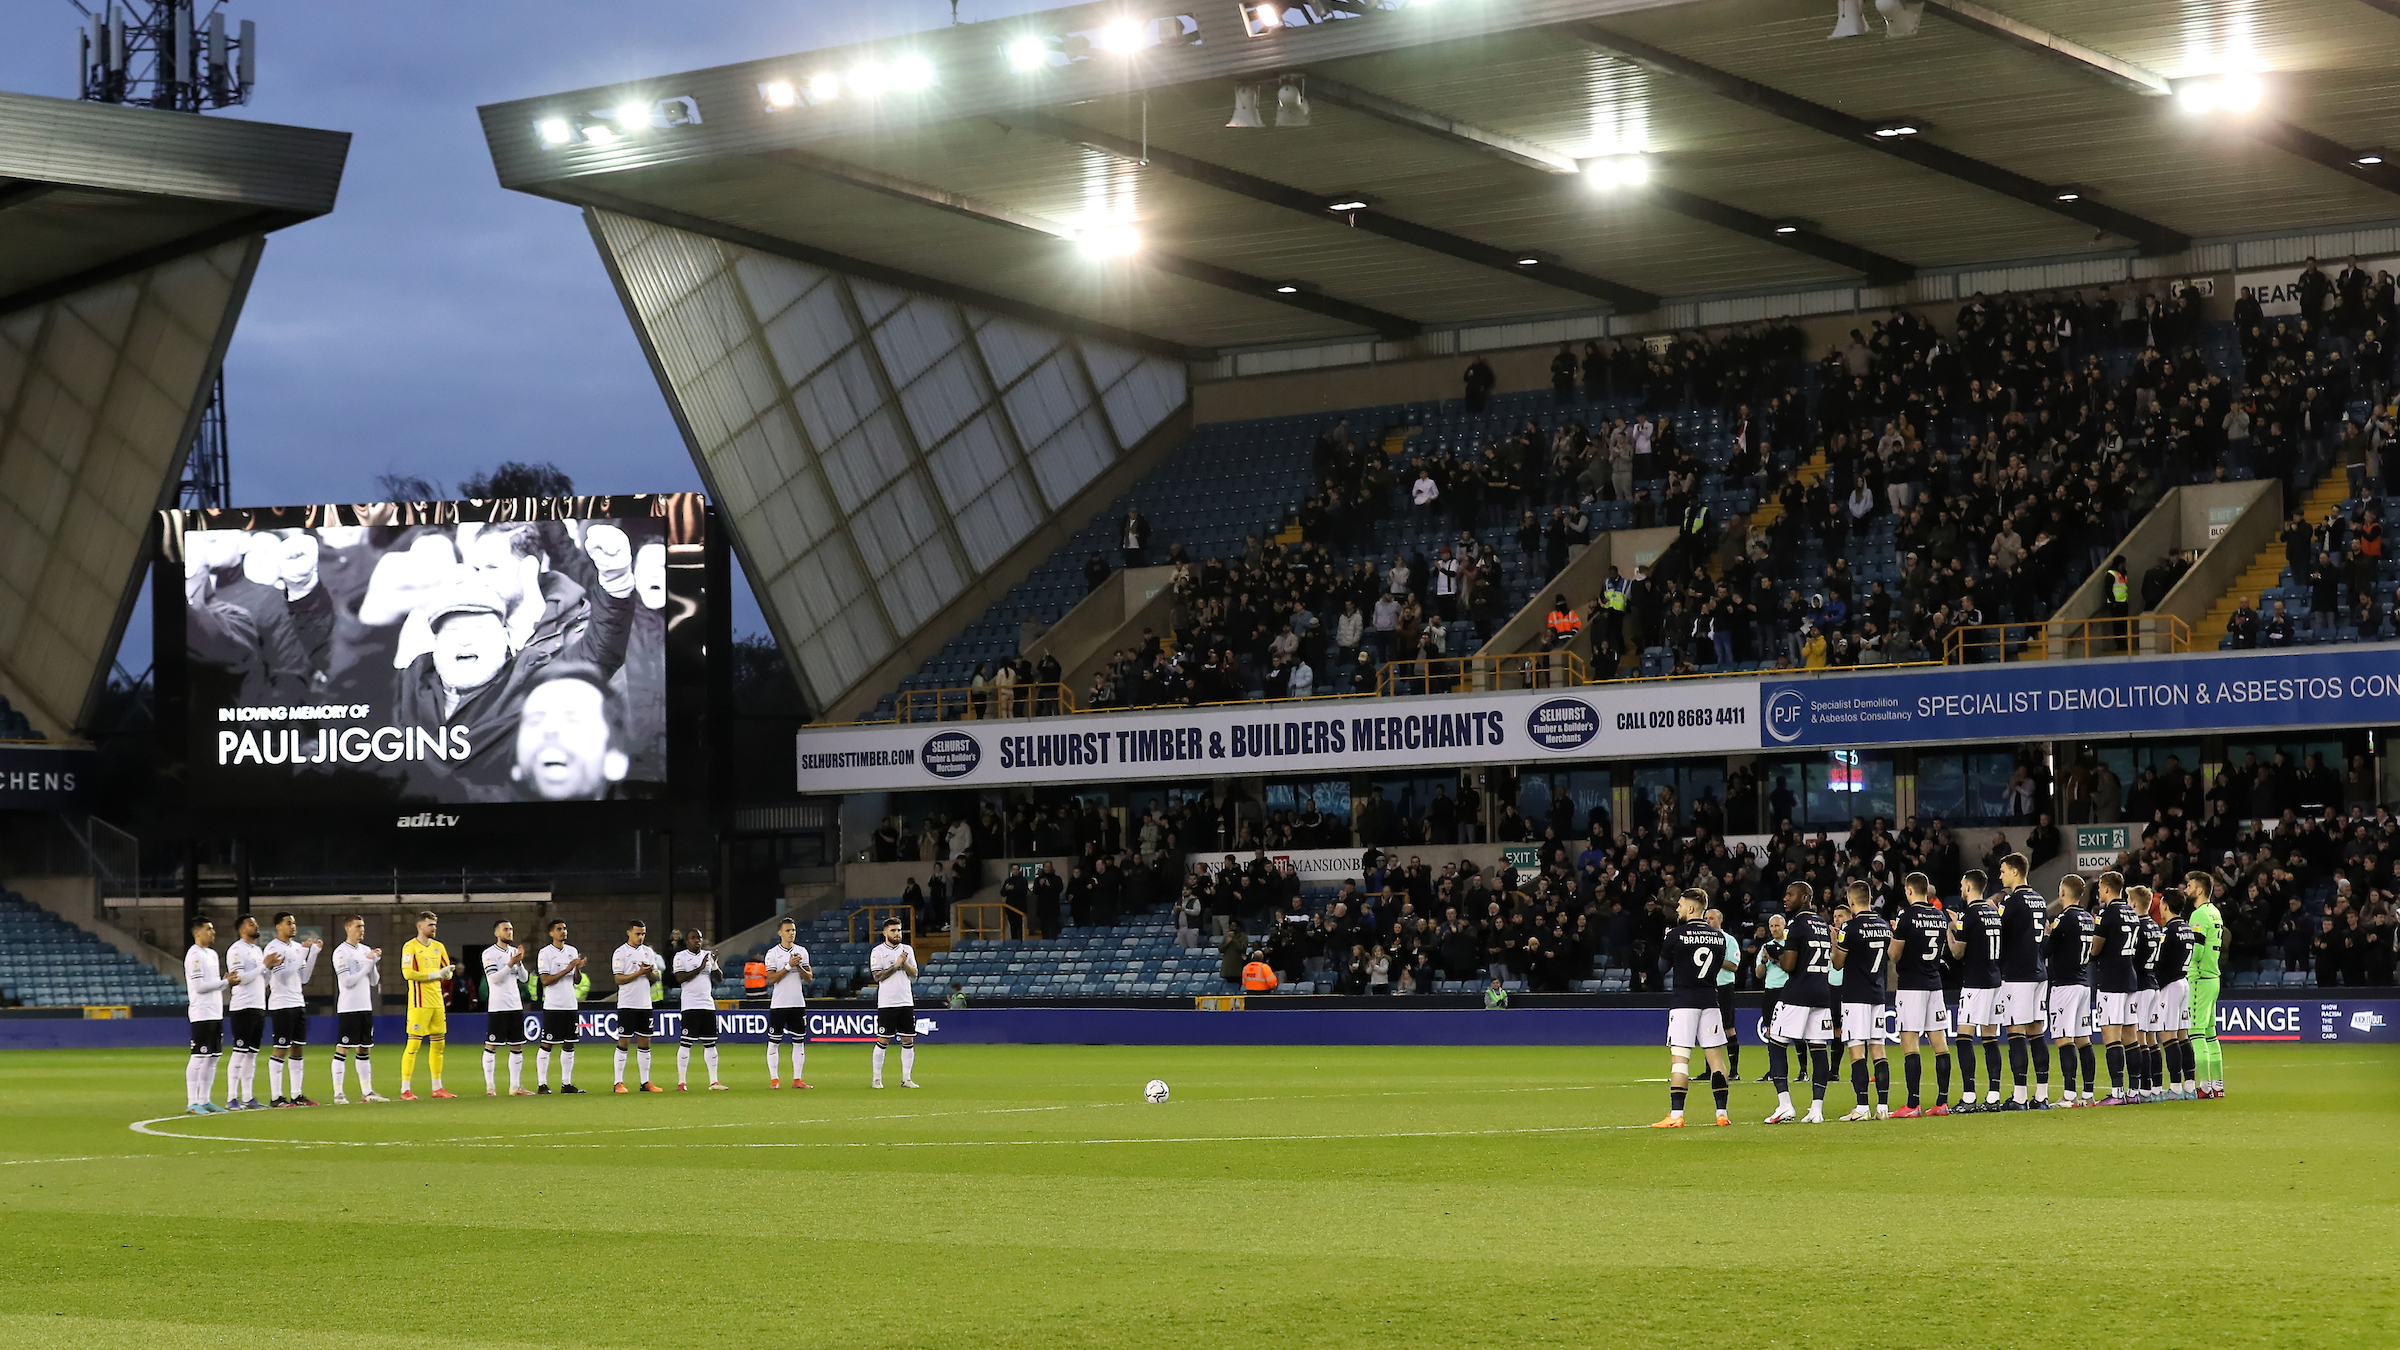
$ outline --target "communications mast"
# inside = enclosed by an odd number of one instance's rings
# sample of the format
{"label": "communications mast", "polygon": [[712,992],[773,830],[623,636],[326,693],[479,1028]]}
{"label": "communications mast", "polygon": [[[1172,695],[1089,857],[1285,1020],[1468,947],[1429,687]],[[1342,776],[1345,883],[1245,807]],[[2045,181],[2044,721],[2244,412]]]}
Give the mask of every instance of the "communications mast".
{"label": "communications mast", "polygon": [[[79,0],[70,0],[86,17],[79,34],[79,99],[195,114],[249,103],[255,79],[255,22],[245,19],[230,31],[219,0],[130,0],[89,8]],[[223,371],[220,366],[185,465],[177,505],[187,508],[230,506],[230,480]]]}

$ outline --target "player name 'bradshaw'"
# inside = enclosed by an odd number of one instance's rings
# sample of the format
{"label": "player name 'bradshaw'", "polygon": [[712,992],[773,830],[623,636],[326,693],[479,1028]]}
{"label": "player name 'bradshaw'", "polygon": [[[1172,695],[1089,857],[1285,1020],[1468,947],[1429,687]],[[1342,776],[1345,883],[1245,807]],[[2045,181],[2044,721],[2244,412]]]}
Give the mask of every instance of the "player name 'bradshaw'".
{"label": "player name 'bradshaw'", "polygon": [[312,735],[297,729],[217,733],[217,760],[219,765],[361,763],[373,760],[389,763],[404,760],[466,760],[472,748],[465,726],[435,728],[386,726],[374,729],[351,727],[335,731],[320,729]]}

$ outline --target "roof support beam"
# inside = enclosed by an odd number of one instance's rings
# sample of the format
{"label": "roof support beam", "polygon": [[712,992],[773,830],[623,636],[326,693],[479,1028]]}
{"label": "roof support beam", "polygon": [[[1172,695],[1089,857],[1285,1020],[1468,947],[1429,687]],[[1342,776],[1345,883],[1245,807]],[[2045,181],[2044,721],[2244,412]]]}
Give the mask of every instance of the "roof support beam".
{"label": "roof support beam", "polygon": [[[1830,237],[1795,222],[1778,222],[1704,196],[1654,182],[1629,190],[1667,210],[1859,272],[1879,284],[1913,277],[1916,269],[1908,263]],[[1307,76],[1310,98],[1343,107],[1540,172],[1580,178],[1582,166],[1574,157],[1531,141],[1467,123],[1311,73]]]}
{"label": "roof support beam", "polygon": [[[905,201],[922,204],[983,223],[1070,243],[1078,232],[1066,224],[978,198],[799,151],[781,151],[770,156],[819,175]],[[1273,303],[1311,312],[1372,331],[1389,340],[1413,337],[1422,331],[1421,324],[1401,316],[1300,289],[1279,290],[1284,284],[1146,246],[1133,255],[1133,260],[1155,269]]]}
{"label": "roof support beam", "polygon": [[0,212],[28,203],[56,190],[59,185],[33,179],[0,179]]}
{"label": "roof support beam", "polygon": [[1718,95],[1789,121],[2095,228],[2134,240],[2146,255],[2178,253],[2189,247],[2190,237],[2168,227],[2085,198],[2061,201],[2054,187],[1990,163],[1935,145],[1918,136],[1878,138],[1870,122],[1587,23],[1562,25],[1557,31],[1601,52],[1652,71],[1688,81]]}
{"label": "roof support beam", "polygon": [[[1959,25],[2048,58],[2132,92],[2155,97],[2173,95],[2175,86],[2166,76],[1993,11],[1970,0],[1927,0],[1927,9]],[[2400,196],[2400,164],[2360,164],[2358,151],[2294,124],[2265,116],[2225,117],[2220,125],[2378,189]],[[2365,0],[2388,12],[2400,15],[2400,0]]]}
{"label": "roof support beam", "polygon": [[1605,301],[1623,314],[1645,312],[1660,304],[1657,295],[1542,259],[1524,251],[1501,248],[1396,217],[1371,207],[1337,216],[1329,211],[1326,197],[1150,145],[1145,149],[1131,140],[1039,112],[1011,112],[998,119],[1001,123],[1148,166],[1185,179],[1331,223],[1341,223],[1406,244]]}

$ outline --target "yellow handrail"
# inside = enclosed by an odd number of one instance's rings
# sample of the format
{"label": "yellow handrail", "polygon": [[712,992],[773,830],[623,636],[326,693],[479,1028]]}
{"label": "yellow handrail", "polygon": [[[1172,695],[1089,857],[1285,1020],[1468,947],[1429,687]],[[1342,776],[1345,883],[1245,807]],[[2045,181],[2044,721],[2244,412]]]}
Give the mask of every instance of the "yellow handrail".
{"label": "yellow handrail", "polygon": [[1988,624],[1961,626],[1944,637],[1944,664],[1988,663],[2048,659],[2084,659],[2103,656],[2134,654],[2143,651],[2179,653],[2193,650],[2192,630],[2186,621],[2174,615],[2157,614],[2146,616],[2112,616],[2018,624]]}
{"label": "yellow handrail", "polygon": [[915,912],[913,907],[902,905],[874,906],[863,906],[850,916],[848,932],[850,942],[860,941],[859,930],[861,918],[872,918],[867,927],[869,937],[879,934],[886,918],[897,917],[903,923],[905,940],[913,943],[915,939],[914,922]]}
{"label": "yellow handrail", "polygon": [[1484,656],[1424,658],[1384,663],[1379,672],[1377,693],[1385,697],[1436,693],[1477,692],[1577,686],[1589,683],[1585,661],[1572,651]]}
{"label": "yellow handrail", "polygon": [[1005,940],[1008,934],[1008,916],[1015,915],[1019,932],[1033,937],[1024,912],[1003,902],[990,901],[963,903],[953,906],[952,928],[954,940]]}

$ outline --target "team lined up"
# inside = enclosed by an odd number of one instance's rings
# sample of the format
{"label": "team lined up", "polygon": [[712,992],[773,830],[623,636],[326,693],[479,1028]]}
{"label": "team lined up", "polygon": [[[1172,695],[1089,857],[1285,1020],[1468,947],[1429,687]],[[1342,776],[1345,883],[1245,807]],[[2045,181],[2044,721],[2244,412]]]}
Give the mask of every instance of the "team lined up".
{"label": "team lined up", "polygon": [[[2000,894],[1990,897],[1982,871],[1966,872],[1957,910],[1943,908],[1922,872],[1904,878],[1905,904],[1889,917],[1875,910],[1871,887],[1852,882],[1843,905],[1820,904],[1806,883],[1791,884],[1757,959],[1765,991],[1760,1022],[1778,1105],[1763,1123],[1823,1123],[1823,1099],[1836,1071],[1835,1046],[1845,1046],[1856,1105],[1843,1121],[2222,1097],[2222,1059],[2214,1029],[2224,931],[2210,876],[2195,871],[2177,891],[2125,886],[2119,873],[2062,878],[2055,903],[2027,884],[2028,861],[2015,853],[2000,861]],[[1729,1124],[1726,1052],[1731,1017],[1729,960],[1740,960],[1740,943],[1708,920],[1706,894],[1687,890],[1663,948],[1670,975],[1670,1113],[1657,1127],[1682,1126],[1693,1050],[1705,1052],[1719,1125]],[[1892,1109],[1884,1026],[1887,976],[1906,1074],[1906,1104]],[[1959,1101],[1950,1105],[1952,1015],[1944,984],[1944,958],[1957,963]],[[1811,1099],[1803,1116],[1790,1098],[1790,1060],[1799,1051]],[[1935,1102],[1922,1107],[1922,1055],[1929,1047],[1935,1061]],[[2001,1099],[2001,1050],[2005,1042],[2011,1073],[2009,1097]],[[2053,1049],[2057,1050],[2062,1095],[2053,1103],[2050,1078]],[[1977,1100],[1977,1043],[1981,1043],[1985,1093]],[[2110,1087],[2100,1096],[2097,1074],[2104,1058]]]}
{"label": "team lined up", "polygon": [[[319,939],[296,940],[296,917],[287,911],[273,916],[274,938],[262,946],[255,917],[240,917],[235,941],[220,963],[212,919],[195,920],[185,962],[191,1036],[186,1072],[187,1113],[315,1106],[304,1090],[308,1026],[304,988],[323,949]],[[506,1053],[508,1096],[549,1095],[551,1057],[557,1053],[559,1094],[582,1094],[573,1081],[585,958],[569,941],[565,919],[547,924],[547,941],[530,960],[508,920],[498,921],[480,960],[487,991],[483,1067],[487,1098],[500,1095],[499,1060]],[[668,962],[646,944],[646,925],[632,920],[609,965],[616,985],[614,1092],[663,1092],[651,1079],[654,985],[663,978],[681,992],[677,1091],[688,1091],[692,1051],[701,1050],[710,1091],[730,1090],[720,1077],[715,981],[724,971],[696,927]],[[399,962],[408,990],[400,1100],[417,1101],[413,1087],[420,1050],[428,1061],[431,1098],[455,1099],[442,1080],[447,1027],[442,985],[459,972],[438,935],[438,915],[424,910]],[[372,1080],[376,1009],[381,997],[381,950],[366,946],[364,917],[351,916],[333,958],[337,989],[332,1103],[346,1106],[345,1065],[355,1069],[362,1102],[384,1102]],[[768,979],[768,1087],[783,1087],[782,1050],[791,1045],[790,1088],[809,1088],[802,1076],[808,1040],[804,985],[814,976],[807,949],[796,942],[796,924],[787,918],[762,959]],[[880,1006],[871,1085],[881,1089],[888,1046],[900,1042],[903,1087],[914,1088],[914,951],[893,919],[869,959]],[[522,1087],[529,992],[541,999],[535,1088]],[[256,1066],[261,1048],[270,1049],[270,1100],[255,1096]],[[218,1059],[227,1059],[227,1102],[220,1107],[212,1101]],[[625,1076],[630,1056],[639,1072],[632,1087]]]}

